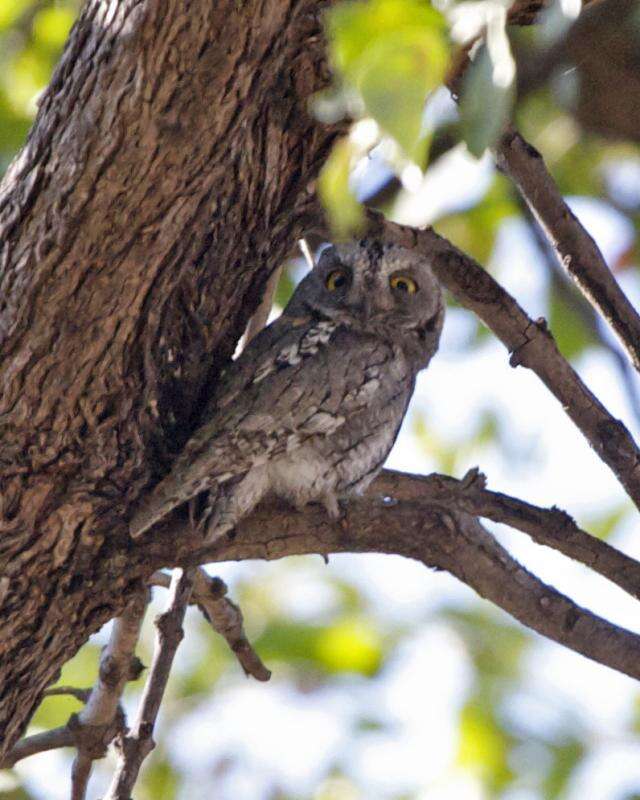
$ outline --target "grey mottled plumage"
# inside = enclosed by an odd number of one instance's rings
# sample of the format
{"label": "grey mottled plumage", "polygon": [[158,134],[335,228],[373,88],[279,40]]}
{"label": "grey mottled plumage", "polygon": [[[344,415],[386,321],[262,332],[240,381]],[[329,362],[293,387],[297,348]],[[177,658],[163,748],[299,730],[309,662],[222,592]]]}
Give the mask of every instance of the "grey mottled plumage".
{"label": "grey mottled plumage", "polygon": [[366,241],[330,247],[323,252],[316,267],[300,283],[281,317],[261,332],[225,373],[205,419],[167,475],[135,514],[130,524],[131,536],[138,537],[167,514],[205,490],[209,492],[208,509],[204,516],[210,541],[229,530],[270,490],[299,508],[311,501],[322,502],[331,515],[338,516],[338,497],[364,490],[381,468],[395,440],[414,387],[416,374],[426,366],[437,349],[444,316],[443,294],[426,261],[410,250]]}

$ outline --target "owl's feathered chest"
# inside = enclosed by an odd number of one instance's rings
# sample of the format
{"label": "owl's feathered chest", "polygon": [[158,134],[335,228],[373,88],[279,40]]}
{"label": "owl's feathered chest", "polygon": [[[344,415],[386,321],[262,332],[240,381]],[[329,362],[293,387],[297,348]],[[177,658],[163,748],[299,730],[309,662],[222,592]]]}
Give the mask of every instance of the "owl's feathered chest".
{"label": "owl's feathered chest", "polygon": [[406,362],[392,347],[379,347],[376,356],[367,363],[356,365],[345,359],[342,364],[336,363],[334,372],[327,384],[325,404],[334,406],[338,412],[348,402],[359,402],[360,408],[333,432],[318,431],[315,435],[311,435],[296,449],[275,459],[268,467],[269,488],[276,494],[299,507],[311,501],[326,501],[327,497],[335,494],[341,496],[363,491],[375,477],[383,465],[395,441],[413,390],[414,377]]}

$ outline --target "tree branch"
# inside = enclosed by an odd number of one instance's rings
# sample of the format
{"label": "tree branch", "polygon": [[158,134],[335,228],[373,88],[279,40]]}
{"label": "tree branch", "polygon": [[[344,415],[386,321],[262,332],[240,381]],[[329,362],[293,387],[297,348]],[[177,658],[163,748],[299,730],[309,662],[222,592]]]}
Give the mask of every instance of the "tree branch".
{"label": "tree branch", "polygon": [[[198,606],[215,631],[225,639],[246,674],[250,675],[260,681],[268,681],[272,673],[266,668],[246,637],[243,627],[243,617],[240,608],[226,596],[227,585],[218,577],[212,578],[202,568],[195,572],[193,593],[190,602]],[[150,581],[151,584],[168,588],[170,584],[170,577],[162,572],[155,572]]]}
{"label": "tree branch", "polygon": [[0,763],[0,768],[5,769],[13,767],[18,761],[39,753],[55,749],[74,746],[75,742],[75,735],[72,729],[68,725],[26,737],[18,742]]}
{"label": "tree branch", "polygon": [[109,641],[101,655],[98,679],[90,693],[84,707],[77,716],[76,725],[82,732],[77,737],[77,753],[72,766],[72,800],[84,800],[94,760],[103,758],[109,745],[124,728],[125,721],[120,701],[126,682],[139,677],[143,665],[133,656],[149,598],[140,592],[133,597],[120,617],[114,619]]}
{"label": "tree branch", "polygon": [[375,235],[418,251],[428,258],[436,275],[462,305],[474,312],[505,345],[511,354],[510,363],[514,367],[522,365],[534,371],[561,404],[565,411],[603,461],[614,473],[636,506],[640,509],[640,450],[625,425],[613,416],[583,382],[577,373],[559,351],[544,319],[532,320],[509,293],[475,261],[431,229],[419,230],[387,221],[380,214],[369,211],[368,215]]}
{"label": "tree branch", "polygon": [[52,687],[46,690],[45,696],[70,695],[86,704],[80,712],[71,716],[66,726],[25,738],[17,743],[0,766],[11,767],[20,760],[36,753],[61,747],[76,746],[77,752],[72,768],[72,800],[84,800],[93,760],[103,758],[109,745],[124,724],[124,715],[119,703],[126,682],[139,676],[142,665],[133,655],[137,642],[147,603],[146,595],[139,593],[134,595],[120,616],[114,620],[109,640],[101,655],[98,678],[94,687],[90,690],[67,686]]}
{"label": "tree branch", "polygon": [[620,349],[603,334],[599,315],[596,310],[581,293],[575,291],[563,273],[554,256],[553,248],[523,198],[519,196],[518,200],[531,233],[547,269],[552,287],[578,315],[602,348],[610,354],[618,370],[627,395],[629,404],[637,422],[640,423],[640,399],[633,367]]}
{"label": "tree branch", "polygon": [[384,471],[375,484],[376,489],[397,499],[410,500],[420,499],[424,502],[439,502],[451,505],[470,514],[508,525],[515,529],[526,533],[537,543],[549,547],[590,568],[635,598],[640,599],[640,563],[603,541],[579,528],[572,517],[565,511],[554,506],[549,509],[539,507],[522,500],[497,492],[486,490],[484,476],[476,470],[471,470],[461,481],[444,475],[415,476],[393,471]]}
{"label": "tree branch", "polygon": [[552,246],[559,262],[579,287],[585,296],[607,321],[627,353],[636,370],[640,371],[640,317],[616,281],[596,243],[566,204],[544,162],[542,155],[514,129],[510,129],[502,137],[497,147],[496,160],[500,169],[508,175],[517,187]]}
{"label": "tree branch", "polygon": [[[416,559],[428,566],[446,570],[531,629],[583,655],[640,680],[640,637],[582,608],[526,570],[451,495],[450,486],[440,478],[421,478],[386,472],[372,486],[366,497],[352,499],[340,524],[332,522],[323,510],[310,505],[303,513],[295,512],[283,503],[265,502],[219,544],[203,546],[198,534],[176,515],[156,528],[146,547],[151,558],[187,565],[216,561],[255,559],[276,560],[290,555],[371,552],[397,554]],[[468,485],[463,493],[464,502],[472,504],[476,512],[515,525],[555,548],[566,534],[565,552],[579,555],[599,571],[637,596],[638,565],[572,526],[569,519],[556,510],[546,511],[495,493],[479,493]]]}
{"label": "tree branch", "polygon": [[176,569],[172,575],[169,599],[166,611],[156,618],[157,633],[153,661],[135,722],[132,728],[120,741],[120,750],[118,762],[111,785],[104,800],[129,800],[142,763],[154,746],[152,737],[154,727],[169,676],[175,654],[184,634],[182,625],[192,589],[195,569]]}

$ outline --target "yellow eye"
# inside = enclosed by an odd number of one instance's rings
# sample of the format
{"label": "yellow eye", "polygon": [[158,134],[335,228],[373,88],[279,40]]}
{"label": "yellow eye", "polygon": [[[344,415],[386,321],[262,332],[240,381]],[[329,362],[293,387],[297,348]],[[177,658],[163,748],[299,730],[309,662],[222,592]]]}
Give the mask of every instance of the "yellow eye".
{"label": "yellow eye", "polygon": [[389,282],[392,289],[407,293],[408,294],[413,294],[417,292],[418,286],[416,282],[410,277],[403,275],[395,275],[391,277]]}
{"label": "yellow eye", "polygon": [[347,273],[343,270],[334,270],[325,278],[325,284],[328,290],[332,292],[337,290],[346,286],[348,278],[347,277]]}

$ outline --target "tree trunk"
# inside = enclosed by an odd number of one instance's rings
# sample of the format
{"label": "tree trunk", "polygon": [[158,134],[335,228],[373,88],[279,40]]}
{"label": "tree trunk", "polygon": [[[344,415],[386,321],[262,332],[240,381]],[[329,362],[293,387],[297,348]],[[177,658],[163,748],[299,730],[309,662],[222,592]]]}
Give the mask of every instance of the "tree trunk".
{"label": "tree trunk", "polygon": [[46,687],[92,632],[117,613],[157,563],[145,555],[145,540],[134,546],[125,529],[129,509],[143,488],[160,475],[193,428],[200,409],[256,305],[269,274],[290,252],[312,199],[312,184],[336,131],[314,125],[307,109],[309,97],[326,84],[328,77],[319,17],[325,3],[297,0],[88,0],[41,105],[27,145],[9,170],[0,192],[0,532],[0,614],[3,622],[0,646],[0,754],[7,750],[22,731]]}

